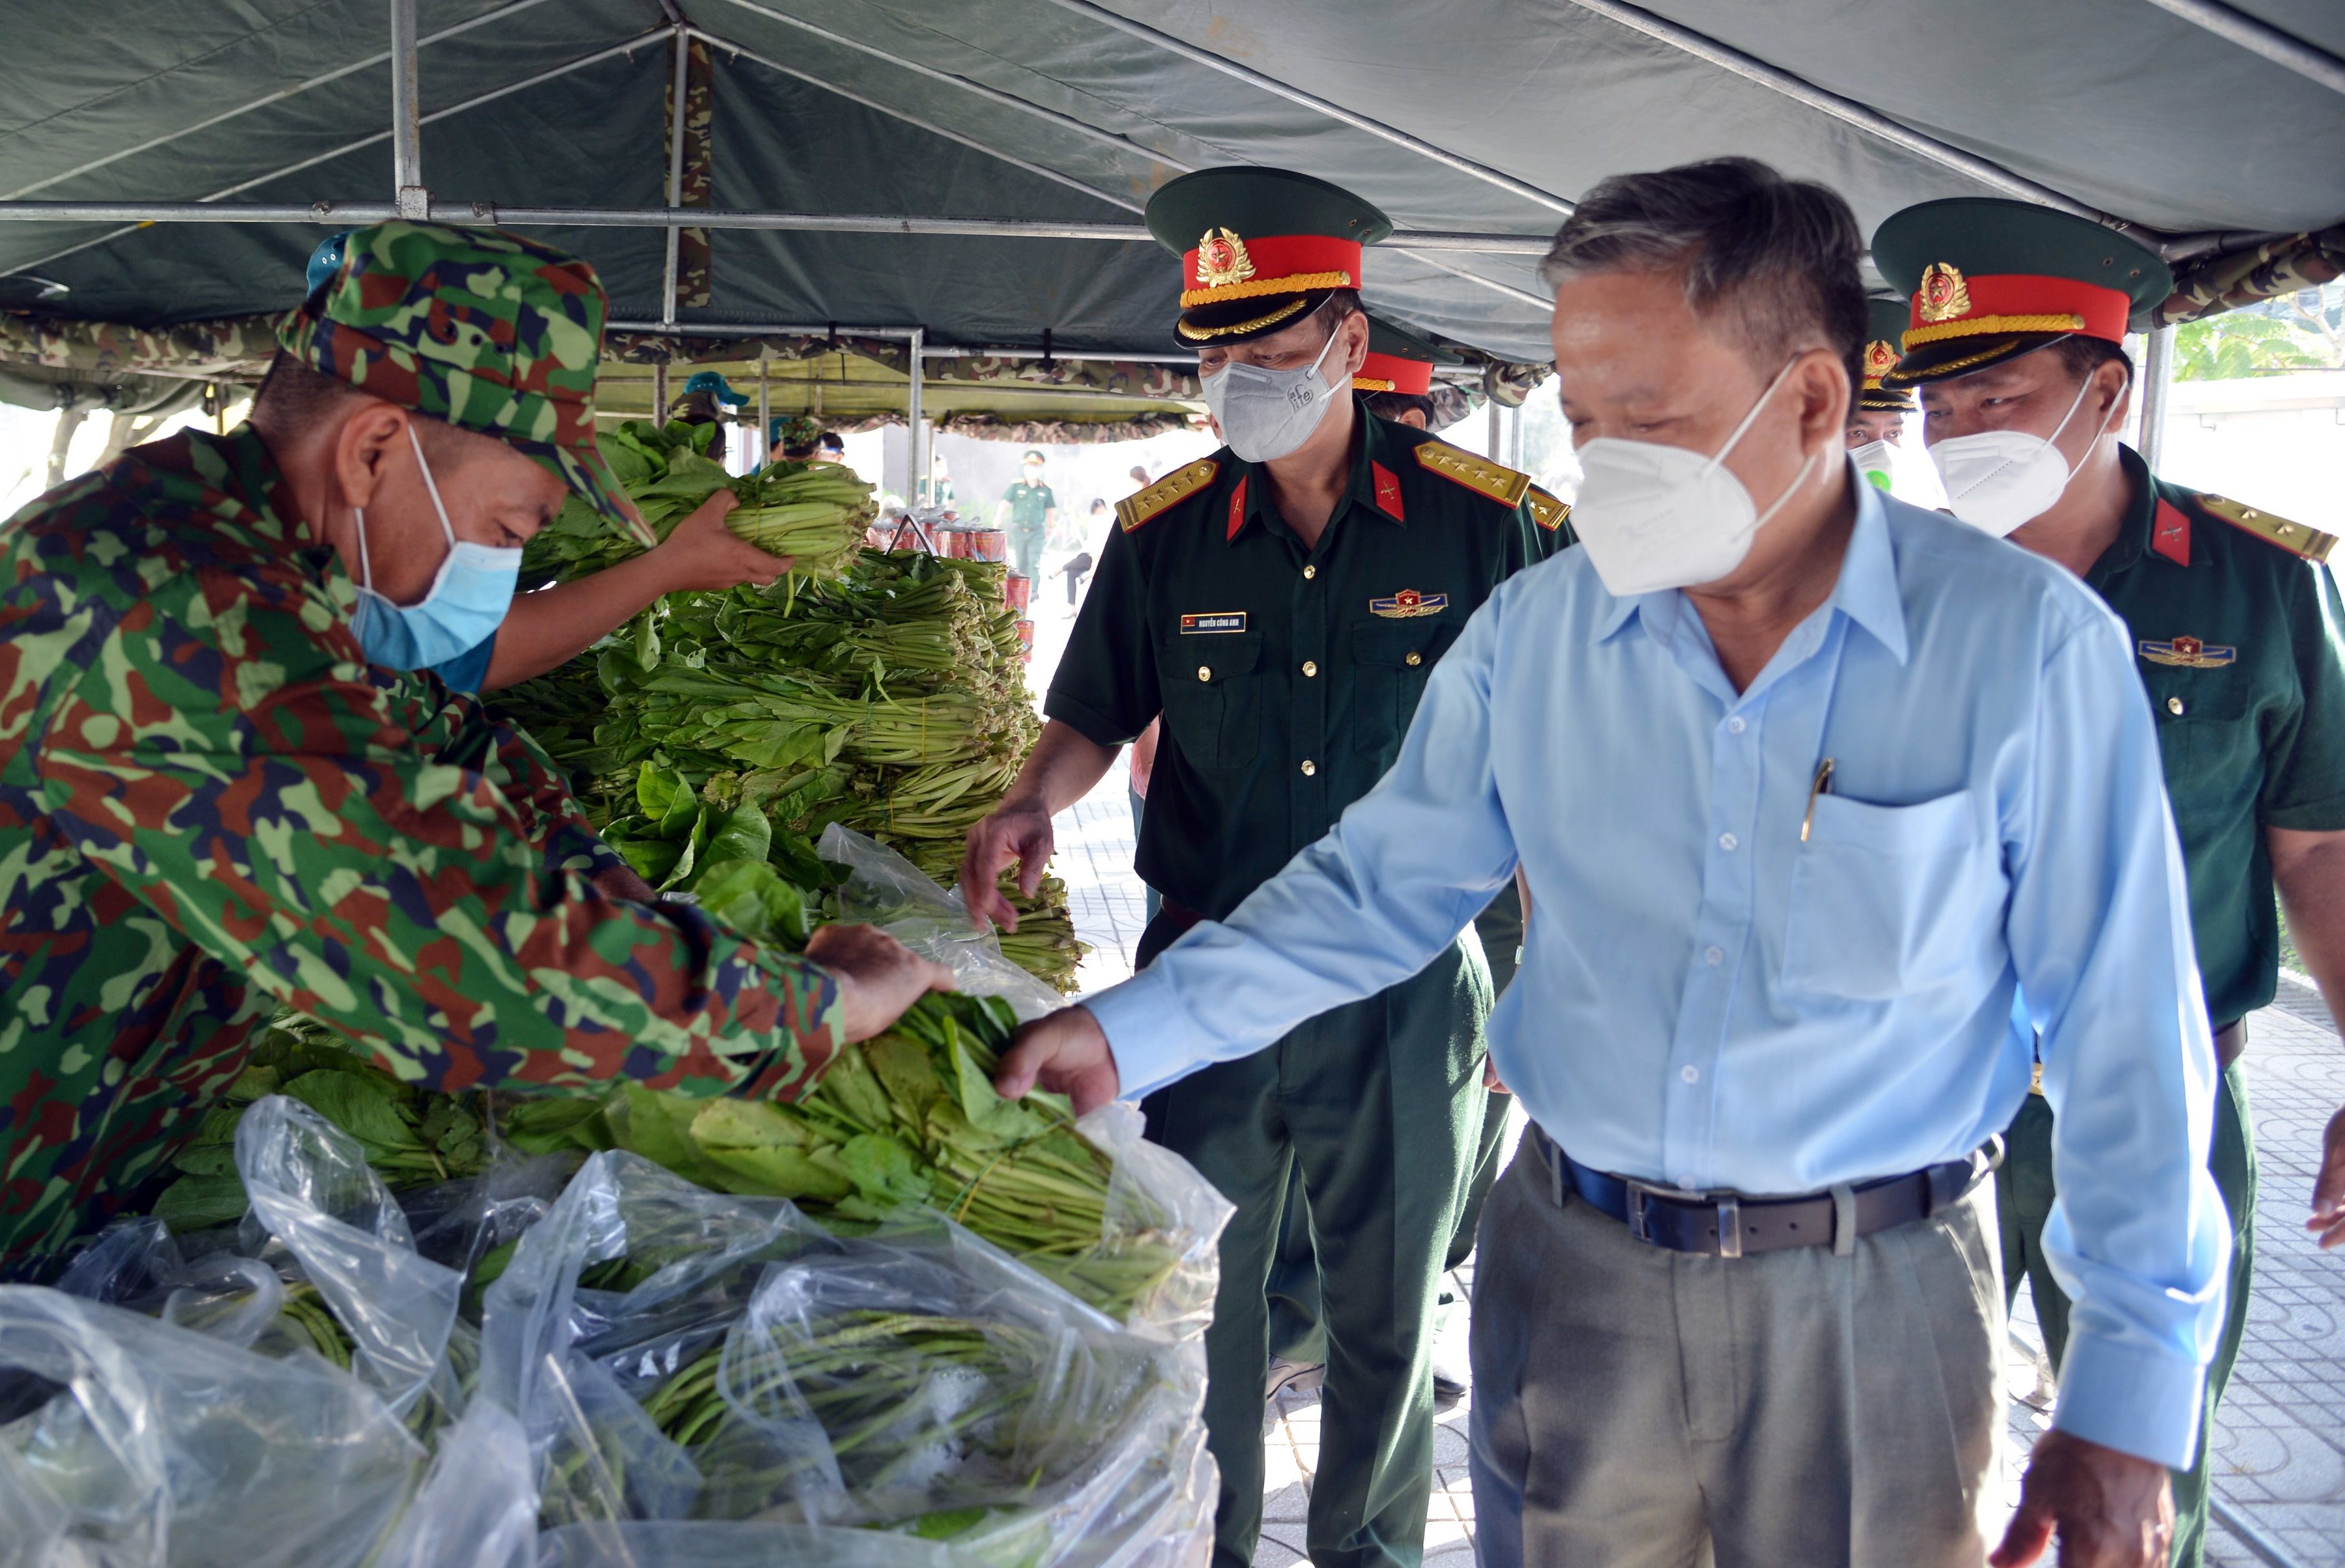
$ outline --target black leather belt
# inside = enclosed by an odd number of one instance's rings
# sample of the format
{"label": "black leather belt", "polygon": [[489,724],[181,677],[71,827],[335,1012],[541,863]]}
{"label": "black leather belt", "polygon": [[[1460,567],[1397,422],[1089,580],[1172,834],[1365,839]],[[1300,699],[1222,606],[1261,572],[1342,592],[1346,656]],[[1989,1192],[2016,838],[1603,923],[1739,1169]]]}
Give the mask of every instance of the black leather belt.
{"label": "black leather belt", "polygon": [[2002,1160],[2000,1138],[1967,1158],[1910,1173],[1802,1197],[1751,1198],[1730,1192],[1692,1193],[1608,1174],[1579,1164],[1534,1125],[1528,1134],[1549,1172],[1551,1196],[1561,1206],[1567,1187],[1590,1206],[1628,1225],[1635,1239],[1670,1250],[1729,1258],[1795,1247],[1827,1246],[1841,1257],[1853,1254],[1856,1239],[1939,1213],[1960,1200]]}

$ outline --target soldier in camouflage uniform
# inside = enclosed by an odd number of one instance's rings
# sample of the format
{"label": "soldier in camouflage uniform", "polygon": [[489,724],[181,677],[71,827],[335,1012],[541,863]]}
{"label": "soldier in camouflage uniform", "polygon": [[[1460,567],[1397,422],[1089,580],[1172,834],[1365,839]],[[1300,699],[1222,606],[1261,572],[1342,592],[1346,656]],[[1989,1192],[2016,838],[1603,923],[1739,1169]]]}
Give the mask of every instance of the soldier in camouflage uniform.
{"label": "soldier in camouflage uniform", "polygon": [[826,932],[801,959],[734,939],[688,906],[635,905],[650,893],[597,838],[539,747],[431,676],[368,663],[351,621],[362,574],[394,605],[412,602],[453,564],[421,453],[437,452],[438,494],[475,545],[532,531],[571,490],[637,534],[645,531],[594,449],[593,391],[605,300],[591,268],[515,237],[392,222],[355,235],[338,282],[289,318],[253,425],[157,441],[35,502],[0,531],[0,1272],[25,1272],[139,1199],[280,1005],[306,1010],[375,1050],[404,1078],[440,1088],[593,1087],[621,1078],[697,1093],[800,1094],[844,1042],[875,1031],[944,973],[868,929]]}

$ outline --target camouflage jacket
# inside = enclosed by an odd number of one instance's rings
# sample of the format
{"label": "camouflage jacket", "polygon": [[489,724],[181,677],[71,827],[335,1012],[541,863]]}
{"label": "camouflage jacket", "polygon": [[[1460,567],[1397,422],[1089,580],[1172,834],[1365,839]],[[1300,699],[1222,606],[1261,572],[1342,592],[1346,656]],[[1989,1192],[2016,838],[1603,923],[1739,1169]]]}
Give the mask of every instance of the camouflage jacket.
{"label": "camouflage jacket", "polygon": [[188,433],[144,447],[35,502],[0,530],[0,1273],[50,1252],[106,1219],[163,1165],[282,1003],[312,1014],[374,1049],[402,1077],[435,1087],[579,1087],[623,1078],[702,1093],[803,1093],[843,1037],[836,985],[816,966],[748,946],[687,906],[656,909],[601,897],[587,877],[619,859],[595,836],[536,744],[435,680],[368,666],[348,623],[356,592],[330,546],[279,508],[277,468],[249,426],[223,437]]}

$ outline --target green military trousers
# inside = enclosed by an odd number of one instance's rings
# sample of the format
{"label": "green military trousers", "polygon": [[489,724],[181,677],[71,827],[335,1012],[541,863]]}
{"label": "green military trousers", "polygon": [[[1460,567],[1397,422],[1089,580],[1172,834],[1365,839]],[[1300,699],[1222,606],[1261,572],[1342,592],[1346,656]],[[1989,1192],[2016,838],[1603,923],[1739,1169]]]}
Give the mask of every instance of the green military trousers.
{"label": "green military trousers", "polygon": [[[1292,1182],[1268,1290],[1272,1324],[1271,1354],[1298,1362],[1318,1364],[1326,1360],[1325,1333],[1320,1320],[1319,1278],[1311,1245],[1307,1205],[1299,1171]],[[1483,1208],[1499,1171],[1510,1100],[1484,1089],[1481,1128],[1461,1209],[1443,1260],[1444,1273],[1460,1267],[1472,1253]],[[1473,923],[1491,976],[1493,998],[1504,992],[1516,972],[1525,923],[1517,889],[1510,884]]]}
{"label": "green military trousers", "polygon": [[1319,1446],[1307,1525],[1308,1552],[1317,1568],[1419,1563],[1433,1473],[1432,1317],[1446,1257],[1479,1141],[1487,970],[1472,946],[1457,944],[1414,977],[1371,998],[1322,1014],[1253,1057],[1213,1066],[1145,1099],[1149,1137],[1186,1158],[1236,1206],[1222,1240],[1215,1317],[1207,1335],[1207,1439],[1220,1468],[1215,1568],[1247,1568],[1259,1537],[1264,1482],[1264,1382],[1271,1330],[1265,1293],[1293,1176],[1300,1172],[1320,1280],[1327,1342]]}
{"label": "green military trousers", "polygon": [[[2199,1568],[2203,1562],[2209,1493],[2209,1458],[2215,1416],[2240,1348],[2252,1287],[2257,1169],[2241,1065],[2236,1061],[2221,1074],[2208,1165],[2233,1226],[2234,1247],[2225,1326],[2208,1372],[2194,1467],[2171,1472],[2177,1514],[2173,1568]],[[2044,1096],[2030,1094],[2005,1135],[2007,1148],[1996,1182],[2007,1307],[2023,1276],[2029,1280],[2046,1345],[2056,1373],[2067,1339],[2069,1301],[2051,1273],[2042,1245],[2042,1232],[2055,1194],[2051,1147],[2054,1116]]]}

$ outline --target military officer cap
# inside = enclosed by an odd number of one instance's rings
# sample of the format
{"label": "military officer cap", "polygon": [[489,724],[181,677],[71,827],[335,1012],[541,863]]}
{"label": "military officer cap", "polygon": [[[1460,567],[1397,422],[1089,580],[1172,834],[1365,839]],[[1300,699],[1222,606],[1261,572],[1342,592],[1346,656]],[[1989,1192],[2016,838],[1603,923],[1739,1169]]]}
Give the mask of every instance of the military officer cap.
{"label": "military officer cap", "polygon": [[1979,370],[2077,334],[2121,345],[2130,319],[2147,312],[2172,294],[2172,271],[2154,251],[2111,228],[2050,208],[2008,199],[1965,197],[1926,202],[1893,214],[1873,238],[1873,254],[1883,273],[1910,301],[1899,362],[1881,378],[1885,388],[1908,387]]}
{"label": "military officer cap", "polygon": [[561,479],[572,491],[646,546],[655,542],[594,445],[594,393],[607,298],[590,264],[506,232],[395,220],[348,232],[332,271],[277,328],[278,346],[295,361],[396,405],[509,444]]}
{"label": "military officer cap", "polygon": [[1354,390],[1367,393],[1388,392],[1418,396],[1429,395],[1435,366],[1464,364],[1461,358],[1440,349],[1424,338],[1371,314],[1367,350],[1361,370],[1351,379]]}
{"label": "military officer cap", "polygon": [[1376,207],[1333,184],[1291,171],[1247,166],[1195,170],[1158,188],[1147,204],[1144,220],[1154,238],[1183,260],[1183,284],[1176,337],[1186,347],[1231,344],[1267,335],[1307,316],[1336,290],[1361,288],[1363,248],[1391,234],[1392,222]]}
{"label": "military officer cap", "polygon": [[1901,341],[1908,322],[1910,305],[1905,301],[1875,299],[1868,299],[1868,329],[1862,359],[1862,377],[1858,393],[1858,409],[1869,412],[1913,412],[1918,406],[1918,398],[1910,387],[1884,388],[1882,379],[1898,364]]}

